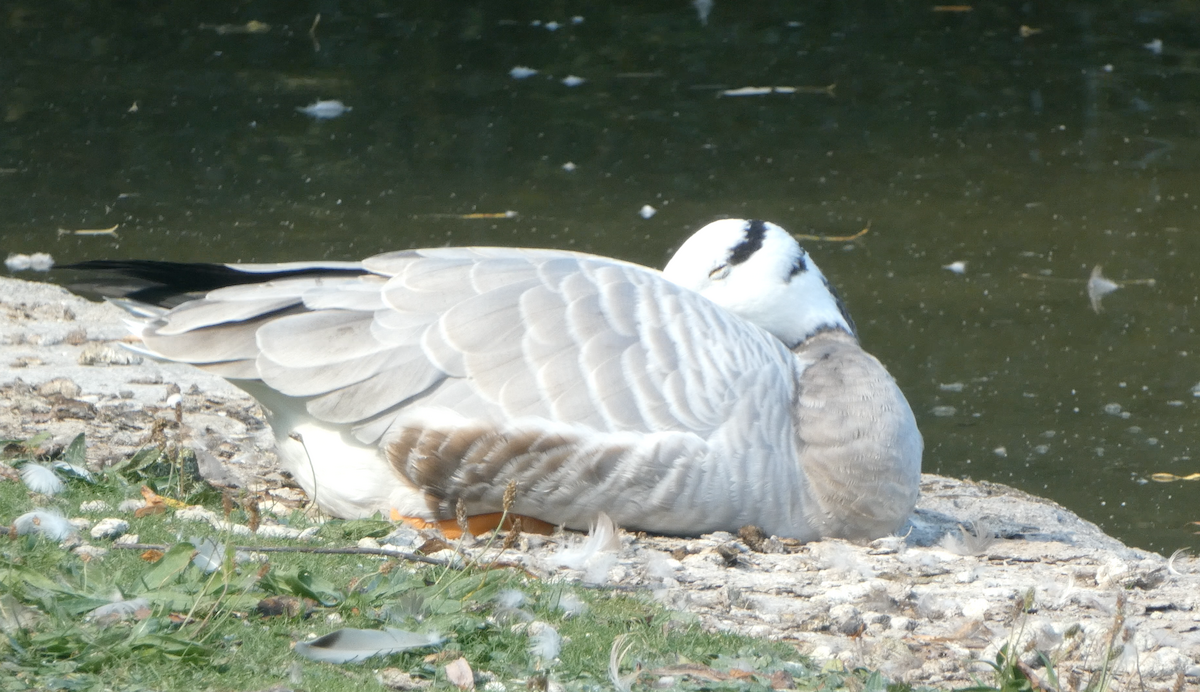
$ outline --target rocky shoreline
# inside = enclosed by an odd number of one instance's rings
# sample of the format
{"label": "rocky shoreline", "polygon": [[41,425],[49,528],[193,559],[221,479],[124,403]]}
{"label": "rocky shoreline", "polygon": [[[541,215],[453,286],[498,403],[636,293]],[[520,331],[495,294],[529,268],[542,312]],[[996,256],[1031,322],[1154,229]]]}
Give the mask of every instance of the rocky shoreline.
{"label": "rocky shoreline", "polygon": [[[695,614],[706,626],[789,641],[816,658],[880,670],[888,677],[917,684],[959,686],[990,678],[986,667],[972,661],[991,660],[1005,644],[1039,675],[1039,650],[1050,658],[1067,689],[1078,689],[1105,666],[1116,676],[1112,689],[1174,690],[1200,686],[1200,559],[1184,555],[1170,558],[1128,547],[1057,504],[1001,485],[924,476],[921,501],[904,536],[884,538],[865,545],[829,540],[799,546],[761,536],[714,534],[693,540],[622,534],[620,551],[575,570],[552,564],[548,555],[570,537],[528,538],[506,557],[546,576],[648,590],[669,606]],[[119,309],[85,301],[52,285],[0,278],[0,437],[27,437],[49,431],[52,444],[64,444],[81,432],[87,433],[89,463],[100,466],[122,459],[159,434],[195,448],[204,475],[218,483],[260,488],[285,498],[298,494],[274,468],[273,439],[252,401],[229,383],[185,366],[144,360],[112,343],[127,335]]]}

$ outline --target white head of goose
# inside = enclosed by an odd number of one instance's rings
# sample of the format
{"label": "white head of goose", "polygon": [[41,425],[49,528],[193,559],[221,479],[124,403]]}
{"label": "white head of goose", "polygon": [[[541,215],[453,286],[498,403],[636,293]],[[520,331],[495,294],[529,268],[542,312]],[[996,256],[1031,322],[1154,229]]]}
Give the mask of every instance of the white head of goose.
{"label": "white head of goose", "polygon": [[[613,259],[567,251],[499,248],[438,248],[381,254],[358,263],[320,262],[265,265],[185,265],[149,262],[87,262],[75,268],[114,270],[144,283],[121,304],[142,320],[135,326],[145,354],[218,372],[253,395],[268,413],[284,467],[325,511],[347,519],[381,513],[431,521],[452,519],[460,503],[470,516],[499,512],[512,485],[512,512],[575,529],[586,528],[603,511],[625,529],[689,536],[753,525],[780,537],[870,539],[893,533],[905,523],[917,500],[922,444],[910,406],[882,364],[861,349],[843,304],[806,252],[781,227],[760,221],[722,220],[703,227],[684,243],[662,272]],[[170,308],[179,298],[181,292],[199,296]]]}

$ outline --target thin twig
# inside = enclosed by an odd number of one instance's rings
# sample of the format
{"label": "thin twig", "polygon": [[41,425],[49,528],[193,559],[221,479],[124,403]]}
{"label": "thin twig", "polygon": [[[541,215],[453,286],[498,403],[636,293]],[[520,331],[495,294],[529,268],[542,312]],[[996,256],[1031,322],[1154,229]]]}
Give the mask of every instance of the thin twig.
{"label": "thin twig", "polygon": [[857,239],[868,233],[870,229],[870,222],[860,231],[852,235],[846,236],[822,236],[803,234],[797,234],[793,236],[799,240],[808,240],[828,242],[849,242]]}
{"label": "thin twig", "polygon": [[[432,565],[462,569],[452,565],[445,561],[416,554],[389,550],[370,548],[348,547],[335,548],[327,547],[292,546],[248,546],[238,545],[233,549],[248,552],[281,553],[331,554],[374,555],[398,558]],[[158,544],[130,543],[132,544],[113,544],[113,549],[148,550],[156,550],[165,551],[171,546]]]}

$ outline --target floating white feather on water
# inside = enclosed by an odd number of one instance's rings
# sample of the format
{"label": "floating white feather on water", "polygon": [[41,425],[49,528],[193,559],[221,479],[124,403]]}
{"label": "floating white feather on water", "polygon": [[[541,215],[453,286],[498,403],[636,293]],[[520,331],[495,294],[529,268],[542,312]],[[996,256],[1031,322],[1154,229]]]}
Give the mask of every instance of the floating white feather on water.
{"label": "floating white feather on water", "polygon": [[573,75],[569,75],[561,80],[562,84],[568,87],[575,87],[584,84],[587,80],[581,77]]}
{"label": "floating white feather on water", "polygon": [[558,22],[554,21],[549,21],[551,22],[546,22],[543,26],[548,30],[553,32],[558,30],[562,26]]}
{"label": "floating white feather on water", "polygon": [[956,261],[942,266],[942,268],[957,274],[965,274],[967,267],[967,261]]}
{"label": "floating white feather on water", "polygon": [[574,172],[578,166],[572,162],[568,161],[562,165],[562,169],[566,172]]}
{"label": "floating white feather on water", "polygon": [[297,111],[319,120],[336,118],[353,109],[345,105],[339,100],[319,100],[305,107],[296,107]]}
{"label": "floating white feather on water", "polygon": [[526,79],[539,73],[540,72],[536,69],[524,66],[514,66],[509,72],[510,77],[519,80]]}
{"label": "floating white feather on water", "polygon": [[1097,313],[1102,311],[1101,301],[1103,297],[1119,289],[1120,285],[1106,278],[1102,274],[1102,269],[1101,265],[1096,265],[1087,283],[1087,293],[1093,310]]}
{"label": "floating white feather on water", "polygon": [[638,212],[639,216],[647,220],[651,218],[657,214],[657,209],[646,203]]}

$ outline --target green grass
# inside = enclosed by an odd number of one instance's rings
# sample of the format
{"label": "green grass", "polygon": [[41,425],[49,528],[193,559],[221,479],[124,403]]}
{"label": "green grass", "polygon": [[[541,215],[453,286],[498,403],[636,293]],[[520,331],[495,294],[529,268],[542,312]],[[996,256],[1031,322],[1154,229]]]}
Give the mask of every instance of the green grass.
{"label": "green grass", "polygon": [[[676,676],[680,689],[768,690],[770,674],[786,670],[800,690],[903,690],[868,671],[819,670],[787,644],[704,631],[689,615],[664,610],[648,596],[537,581],[514,569],[451,569],[365,555],[269,554],[269,563],[225,564],[207,576],[191,562],[192,544],[206,538],[226,544],[286,545],[290,542],[224,536],[204,523],[183,523],[170,512],[138,518],[124,515],[141,542],[173,546],[154,562],[136,550],[113,549],[101,559],[88,561],[53,542],[35,535],[0,540],[0,690],[262,690],[278,684],[323,691],[384,689],[376,680],[376,671],[390,666],[431,681],[434,689],[456,690],[445,677],[444,664],[461,654],[476,672],[488,671],[509,690],[543,686],[546,678],[571,690],[613,690],[608,668],[615,641],[626,634],[620,672],[638,691],[654,680],[636,672],[686,664],[751,670],[756,676],[745,680],[704,680]],[[54,508],[74,518],[82,501],[100,499],[114,506],[139,494],[142,485],[222,513],[222,495],[190,477],[186,454],[171,458],[152,450],[97,478],[95,483],[69,479],[67,491],[53,498],[32,496],[20,481],[0,481],[0,523],[33,509]],[[294,642],[342,628],[378,629],[385,626],[444,635],[442,646],[373,658],[364,663],[336,665],[307,660],[291,650]],[[528,639],[496,605],[495,595],[510,588],[524,593],[526,615],[551,624],[564,639],[559,657],[548,664],[531,657]],[[141,617],[104,626],[86,619],[87,612],[118,597],[146,597],[152,605]],[[383,522],[328,522],[321,527],[322,545],[352,546],[359,537],[388,530]],[[261,616],[256,608],[261,599],[275,595],[313,599],[308,616]],[[569,618],[554,606],[564,592],[571,592],[588,604],[584,613]],[[3,449],[10,464],[30,453],[9,440]],[[310,522],[298,512],[285,520],[300,529]],[[229,519],[245,524],[247,512],[235,506]],[[115,509],[89,518],[118,515]]]}

